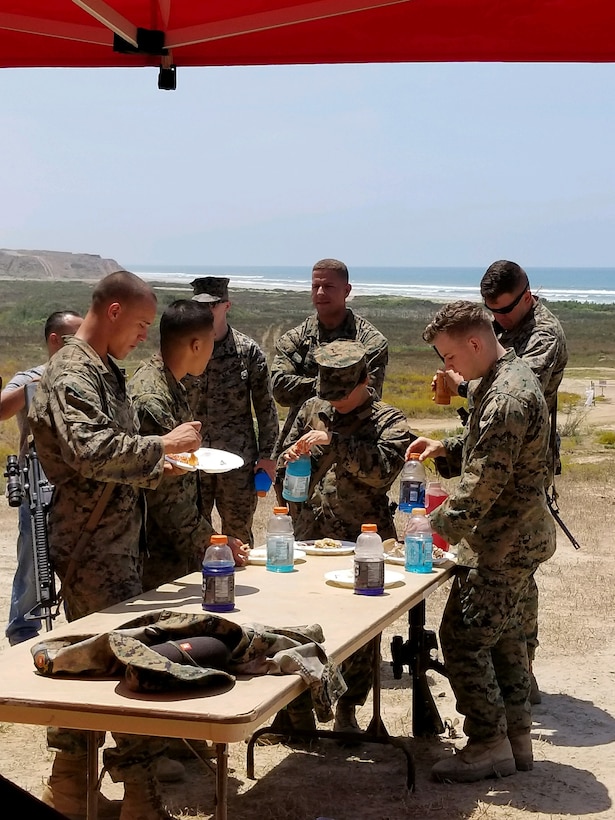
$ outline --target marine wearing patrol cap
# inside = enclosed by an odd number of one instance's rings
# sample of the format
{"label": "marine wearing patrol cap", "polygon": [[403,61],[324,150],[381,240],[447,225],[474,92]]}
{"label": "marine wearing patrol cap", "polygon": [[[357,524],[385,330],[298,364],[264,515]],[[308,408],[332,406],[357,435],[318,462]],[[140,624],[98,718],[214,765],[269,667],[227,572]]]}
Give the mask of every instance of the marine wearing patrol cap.
{"label": "marine wearing patrol cap", "polygon": [[190,283],[194,290],[193,300],[201,302],[212,303],[223,301],[229,301],[228,286],[230,279],[227,277],[219,277],[209,276],[205,277],[197,278]]}
{"label": "marine wearing patrol cap", "polygon": [[366,349],[360,342],[349,340],[337,340],[322,346],[314,353],[314,357],[319,366],[319,371],[316,388],[319,397],[328,401],[338,401],[349,395],[355,387],[367,378],[367,370]]}

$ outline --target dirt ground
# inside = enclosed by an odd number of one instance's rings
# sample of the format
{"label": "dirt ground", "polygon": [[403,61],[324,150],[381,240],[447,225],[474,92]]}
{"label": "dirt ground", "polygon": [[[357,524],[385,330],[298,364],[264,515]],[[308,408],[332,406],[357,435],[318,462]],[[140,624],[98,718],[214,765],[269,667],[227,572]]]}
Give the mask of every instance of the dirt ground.
{"label": "dirt ground", "polygon": [[[612,534],[615,529],[615,477],[608,476],[603,483],[584,486],[563,475],[559,483],[560,505],[564,519],[583,547],[576,552],[559,529],[557,554],[539,570],[541,642],[535,668],[543,695],[533,714],[534,771],[502,779],[462,785],[435,784],[428,779],[431,765],[454,744],[464,744],[461,726],[447,680],[432,672],[431,687],[442,718],[459,734],[458,740],[448,736],[408,742],[416,760],[417,784],[415,793],[406,792],[404,757],[396,748],[366,744],[349,752],[326,740],[310,750],[278,746],[256,748],[256,781],[247,780],[243,742],[230,747],[229,818],[236,820],[315,820],[320,817],[335,820],[380,820],[427,819],[506,820],[532,816],[538,820],[562,820],[570,818],[615,818],[615,587],[612,582],[615,564]],[[0,773],[39,796],[51,764],[43,727],[0,724]],[[407,638],[407,623],[404,617],[383,635],[383,719],[391,735],[411,736],[411,691],[407,670],[400,681],[393,678],[389,663],[391,637],[397,633]],[[196,761],[187,763],[187,780],[164,788],[170,809],[184,817],[213,818],[213,776]],[[0,499],[0,609],[6,616],[13,569],[17,526],[16,513]],[[615,430],[615,389],[607,387],[605,399],[589,409],[588,426]],[[446,586],[428,599],[428,626],[436,630],[447,592]],[[110,797],[121,797],[121,787],[104,778],[103,791]],[[261,538],[269,499],[258,508],[257,523]],[[4,636],[0,641],[0,666],[11,657]],[[366,726],[372,709],[369,701],[359,713],[359,722]],[[576,392],[588,385],[580,377]]]}

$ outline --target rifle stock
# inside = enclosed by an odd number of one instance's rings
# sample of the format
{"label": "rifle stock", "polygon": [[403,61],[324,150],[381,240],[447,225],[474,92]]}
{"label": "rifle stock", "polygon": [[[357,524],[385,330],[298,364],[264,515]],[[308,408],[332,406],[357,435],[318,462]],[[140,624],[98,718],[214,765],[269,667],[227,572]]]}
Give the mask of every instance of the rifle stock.
{"label": "rifle stock", "polygon": [[43,471],[33,442],[30,442],[27,458],[27,480],[25,488],[31,519],[32,550],[36,591],[36,615],[45,621],[46,629],[50,630],[57,611],[53,612],[53,607],[58,604],[56,590],[55,577],[49,555],[49,545],[47,527],[47,512],[51,503],[53,488]]}

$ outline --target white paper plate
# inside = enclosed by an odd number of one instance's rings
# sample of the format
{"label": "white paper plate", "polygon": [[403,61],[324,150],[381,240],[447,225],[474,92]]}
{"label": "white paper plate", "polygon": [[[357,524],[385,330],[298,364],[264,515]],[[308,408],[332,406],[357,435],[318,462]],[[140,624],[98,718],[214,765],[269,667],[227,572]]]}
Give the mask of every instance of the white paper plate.
{"label": "white paper plate", "polygon": [[[266,565],[266,546],[261,547],[255,548],[249,551],[249,559],[248,563],[256,565]],[[294,562],[304,561],[306,557],[306,553],[300,549],[294,548]]]}
{"label": "white paper plate", "polygon": [[172,464],[188,471],[194,471],[198,469],[210,474],[224,473],[238,468],[244,465],[244,460],[239,456],[227,451],[210,448],[199,448],[194,454],[198,460],[198,466],[194,467],[183,463],[168,456],[164,457]]}
{"label": "white paper plate", "polygon": [[[432,562],[433,566],[440,566],[445,564],[449,561],[455,562],[456,558],[454,554],[448,551],[445,555],[438,559],[434,558]],[[385,563],[401,566],[405,566],[405,556],[392,556],[385,553]]]}
{"label": "white paper plate", "polygon": [[346,555],[354,553],[356,543],[349,541],[341,541],[341,546],[333,548],[319,548],[314,546],[316,540],[298,541],[297,545],[309,555],[324,555],[333,556]]}
{"label": "white paper plate", "polygon": [[[335,570],[325,573],[324,577],[328,583],[346,588],[354,588],[354,568],[348,569]],[[405,583],[404,575],[398,572],[392,571],[385,569],[385,579],[384,586],[386,588]]]}

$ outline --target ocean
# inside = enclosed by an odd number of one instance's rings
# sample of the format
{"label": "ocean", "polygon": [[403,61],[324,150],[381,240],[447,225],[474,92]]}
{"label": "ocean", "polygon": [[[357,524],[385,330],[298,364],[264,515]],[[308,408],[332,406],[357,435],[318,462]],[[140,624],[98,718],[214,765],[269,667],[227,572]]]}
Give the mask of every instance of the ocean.
{"label": "ocean", "polygon": [[[379,295],[404,296],[435,301],[449,301],[459,299],[480,300],[479,283],[485,268],[456,267],[352,267],[349,272],[353,295]],[[310,291],[311,269],[304,267],[248,266],[185,266],[177,265],[151,266],[133,265],[128,268],[151,282],[165,282],[187,286],[196,277],[209,275],[230,277],[230,289],[237,288],[272,290]],[[532,292],[550,301],[570,301],[615,304],[615,268],[544,268],[529,269]]]}

